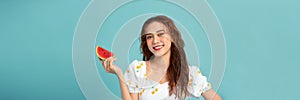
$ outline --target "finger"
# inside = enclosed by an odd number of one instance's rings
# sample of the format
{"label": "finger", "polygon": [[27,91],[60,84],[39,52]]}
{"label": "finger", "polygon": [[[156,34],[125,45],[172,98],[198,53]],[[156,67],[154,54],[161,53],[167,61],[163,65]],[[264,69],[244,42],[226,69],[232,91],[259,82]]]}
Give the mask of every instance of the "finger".
{"label": "finger", "polygon": [[109,64],[110,67],[109,68],[110,71],[115,71],[115,67],[113,63],[116,59],[117,58],[112,57],[108,60],[110,61]]}
{"label": "finger", "polygon": [[112,65],[114,58],[112,57],[110,57],[106,59],[105,62],[106,68],[104,69],[108,72],[112,72],[110,71],[113,70],[113,63]]}
{"label": "finger", "polygon": [[113,58],[111,58],[109,64],[109,69],[112,69],[113,65]]}
{"label": "finger", "polygon": [[104,61],[98,57],[99,61],[102,65],[104,68],[105,66]]}
{"label": "finger", "polygon": [[113,57],[110,57],[105,60],[112,61]]}
{"label": "finger", "polygon": [[107,67],[107,60],[104,60],[103,65],[103,66],[106,71]]}
{"label": "finger", "polygon": [[111,60],[108,59],[106,64],[107,64],[106,70],[109,72],[111,71],[111,64],[110,66]]}
{"label": "finger", "polygon": [[115,61],[118,59],[113,57],[112,60]]}

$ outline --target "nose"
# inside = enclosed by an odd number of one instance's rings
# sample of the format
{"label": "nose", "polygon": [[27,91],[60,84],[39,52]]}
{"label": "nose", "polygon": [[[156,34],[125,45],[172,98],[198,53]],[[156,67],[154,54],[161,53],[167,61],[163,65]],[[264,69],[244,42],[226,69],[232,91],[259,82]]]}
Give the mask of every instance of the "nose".
{"label": "nose", "polygon": [[154,34],[153,40],[153,44],[159,43],[159,37],[155,35]]}

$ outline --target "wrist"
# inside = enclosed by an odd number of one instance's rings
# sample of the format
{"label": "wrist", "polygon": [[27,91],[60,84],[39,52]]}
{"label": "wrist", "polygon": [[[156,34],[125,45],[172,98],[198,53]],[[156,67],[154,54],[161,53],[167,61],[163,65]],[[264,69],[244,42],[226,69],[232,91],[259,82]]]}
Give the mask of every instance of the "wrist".
{"label": "wrist", "polygon": [[115,73],[119,79],[120,78],[123,77],[123,72],[121,70],[117,70],[119,71],[115,71],[117,72]]}

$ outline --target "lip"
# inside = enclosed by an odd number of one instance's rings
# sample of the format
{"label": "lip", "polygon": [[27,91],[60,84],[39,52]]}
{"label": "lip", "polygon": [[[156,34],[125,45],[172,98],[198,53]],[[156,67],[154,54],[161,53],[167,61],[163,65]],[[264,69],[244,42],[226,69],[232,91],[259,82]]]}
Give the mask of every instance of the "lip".
{"label": "lip", "polygon": [[156,45],[158,46],[154,46],[153,49],[156,51],[162,50],[161,49],[165,46],[163,45]]}

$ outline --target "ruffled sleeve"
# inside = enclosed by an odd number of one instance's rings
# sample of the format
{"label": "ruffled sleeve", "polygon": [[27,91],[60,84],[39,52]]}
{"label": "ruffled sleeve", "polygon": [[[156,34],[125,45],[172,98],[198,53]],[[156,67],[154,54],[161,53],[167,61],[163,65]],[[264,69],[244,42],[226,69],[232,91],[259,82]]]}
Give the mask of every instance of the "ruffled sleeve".
{"label": "ruffled sleeve", "polygon": [[188,90],[192,96],[196,97],[200,97],[202,93],[207,91],[207,90],[211,89],[211,87],[210,83],[207,82],[207,78],[201,74],[200,69],[198,67],[192,66],[191,66],[189,70],[190,71],[189,74],[189,79]]}
{"label": "ruffled sleeve", "polygon": [[143,78],[141,74],[145,72],[143,67],[145,67],[144,63],[140,61],[134,60],[129,66],[125,72],[124,77],[126,83],[129,89],[129,92],[132,93],[139,93],[141,90],[141,84],[142,78]]}

